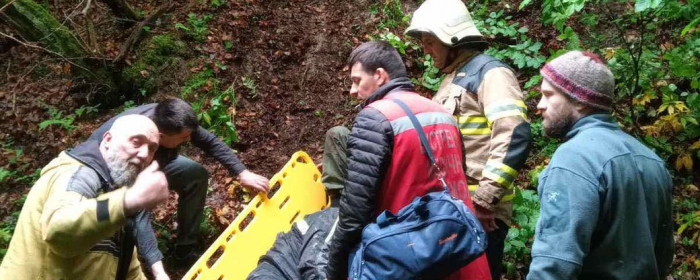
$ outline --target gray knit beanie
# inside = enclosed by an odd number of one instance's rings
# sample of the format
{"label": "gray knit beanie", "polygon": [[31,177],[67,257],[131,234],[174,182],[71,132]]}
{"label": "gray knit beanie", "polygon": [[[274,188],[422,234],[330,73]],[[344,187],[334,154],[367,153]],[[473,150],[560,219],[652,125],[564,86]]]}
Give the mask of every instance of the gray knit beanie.
{"label": "gray knit beanie", "polygon": [[615,84],[613,74],[597,55],[589,52],[574,51],[570,51],[556,58],[545,65],[540,71],[542,77],[554,86],[578,101],[596,108],[611,111],[612,107]]}

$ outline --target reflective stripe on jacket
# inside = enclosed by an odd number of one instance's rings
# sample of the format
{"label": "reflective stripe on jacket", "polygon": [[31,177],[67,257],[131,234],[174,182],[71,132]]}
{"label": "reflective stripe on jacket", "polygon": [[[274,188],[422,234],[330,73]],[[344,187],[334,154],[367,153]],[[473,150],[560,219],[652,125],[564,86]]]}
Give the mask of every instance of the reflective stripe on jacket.
{"label": "reflective stripe on jacket", "polygon": [[466,51],[459,56],[446,70],[450,72],[445,78],[433,99],[454,115],[458,123],[464,144],[465,150],[466,172],[473,201],[483,207],[494,211],[497,218],[510,225],[512,215],[513,183],[527,156],[531,140],[530,127],[527,117],[527,109],[517,80],[512,70],[496,59],[484,54]]}

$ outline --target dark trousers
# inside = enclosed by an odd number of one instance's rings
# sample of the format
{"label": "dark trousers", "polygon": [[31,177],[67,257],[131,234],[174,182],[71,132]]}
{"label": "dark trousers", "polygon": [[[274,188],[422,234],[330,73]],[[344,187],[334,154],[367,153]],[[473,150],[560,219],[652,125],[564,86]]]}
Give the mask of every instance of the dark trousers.
{"label": "dark trousers", "polygon": [[503,264],[502,264],[504,252],[504,244],[509,228],[502,220],[496,219],[496,223],[498,227],[498,229],[494,231],[487,234],[488,240],[488,246],[486,252],[491,274],[493,280],[500,280],[503,272]]}
{"label": "dark trousers", "polygon": [[196,162],[184,156],[179,156],[175,159],[164,166],[163,171],[165,173],[170,189],[176,191],[179,196],[178,200],[177,219],[178,224],[176,246],[190,246],[198,244],[199,224],[200,226],[203,216],[203,212],[207,190],[209,174],[203,166]]}
{"label": "dark trousers", "polygon": [[350,133],[348,128],[341,126],[337,126],[327,130],[324,142],[322,182],[329,190],[343,189],[347,175],[347,171],[347,139]]}
{"label": "dark trousers", "polygon": [[350,133],[349,129],[343,126],[337,126],[330,129],[326,132],[324,143],[322,181],[331,197],[331,206],[335,207],[339,205],[339,199],[347,177],[347,139]]}

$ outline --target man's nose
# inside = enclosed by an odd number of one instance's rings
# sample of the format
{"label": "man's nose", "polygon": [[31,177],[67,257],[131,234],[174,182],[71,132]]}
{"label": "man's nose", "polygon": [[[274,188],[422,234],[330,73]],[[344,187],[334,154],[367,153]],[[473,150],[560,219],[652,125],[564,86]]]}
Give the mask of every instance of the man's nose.
{"label": "man's nose", "polygon": [[537,111],[539,114],[543,114],[541,113],[546,110],[546,104],[544,100],[544,98],[541,98],[537,105]]}
{"label": "man's nose", "polygon": [[142,145],[138,150],[137,157],[143,160],[146,160],[149,156],[149,150],[148,145]]}
{"label": "man's nose", "polygon": [[358,92],[358,90],[356,86],[354,85],[352,86],[351,87],[351,88],[349,92],[351,96],[356,96]]}

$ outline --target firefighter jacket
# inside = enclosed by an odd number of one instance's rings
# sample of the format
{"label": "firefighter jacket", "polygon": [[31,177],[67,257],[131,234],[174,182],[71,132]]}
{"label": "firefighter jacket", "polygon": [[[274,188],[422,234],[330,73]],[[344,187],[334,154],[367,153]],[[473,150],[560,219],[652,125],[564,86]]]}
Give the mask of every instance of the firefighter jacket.
{"label": "firefighter jacket", "polygon": [[496,217],[509,225],[512,215],[513,183],[527,156],[531,139],[530,126],[526,114],[527,108],[523,100],[523,95],[513,71],[503,63],[488,55],[476,52],[465,51],[459,55],[455,61],[444,70],[447,74],[433,99],[454,115],[458,123],[465,149],[466,172],[473,201],[480,206],[495,212]]}
{"label": "firefighter jacket", "polygon": [[[31,189],[24,204],[6,255],[0,267],[0,279],[26,280],[43,279],[115,279],[121,249],[122,229],[128,219],[124,214],[124,198],[126,191],[125,187],[114,190],[108,188],[111,177],[104,161],[98,149],[99,142],[89,141],[73,150],[62,153],[42,169],[40,178]],[[128,270],[127,279],[146,279],[143,275],[135,249]]]}

